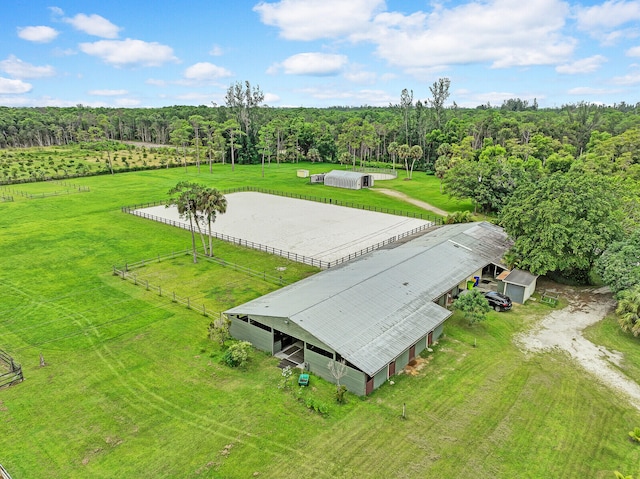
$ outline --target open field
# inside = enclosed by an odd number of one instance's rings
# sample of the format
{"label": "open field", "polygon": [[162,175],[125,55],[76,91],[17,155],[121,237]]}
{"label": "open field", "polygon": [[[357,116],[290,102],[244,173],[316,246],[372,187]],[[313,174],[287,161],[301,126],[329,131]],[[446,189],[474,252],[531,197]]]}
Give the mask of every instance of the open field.
{"label": "open field", "polygon": [[[293,391],[279,390],[280,373],[274,359],[255,351],[246,370],[234,370],[220,364],[222,350],[206,338],[209,319],[111,275],[112,267],[189,247],[190,233],[120,212],[120,206],[162,199],[178,181],[186,179],[221,188],[251,185],[419,212],[417,207],[372,191],[351,191],[314,185],[294,176],[299,165],[271,165],[262,179],[259,166],[215,166],[213,175],[175,169],[82,178],[91,192],[33,200],[19,197],[12,203],[0,203],[0,346],[23,365],[25,382],[0,391],[0,462],[15,479],[60,477],[221,478],[279,477],[360,478],[468,477],[481,478],[611,478],[613,470],[640,475],[640,447],[629,442],[626,432],[640,424],[640,412],[600,384],[561,353],[523,354],[511,339],[552,310],[536,302],[508,313],[490,313],[486,322],[470,327],[456,313],[445,329],[446,336],[413,374],[402,375],[364,399],[349,395],[347,404],[339,407],[332,399],[333,386],[314,378],[304,395],[329,409],[326,417],[309,410]],[[278,286],[185,261],[166,268],[151,266],[143,273],[167,283],[177,282],[194,295],[212,296],[222,309]],[[257,270],[272,271],[284,265],[293,280],[317,270],[216,241],[216,256]],[[599,343],[630,354],[629,361],[637,361],[638,339],[623,337],[608,322],[596,327]],[[437,191],[437,179],[415,174],[410,188]],[[439,202],[414,195],[447,210],[448,197]],[[304,165],[313,172],[327,170],[327,165]],[[47,366],[39,368],[39,353],[43,353]],[[465,204],[455,203],[448,210],[465,209]],[[638,380],[638,372],[630,367],[628,374]],[[400,418],[405,403],[408,419]]]}

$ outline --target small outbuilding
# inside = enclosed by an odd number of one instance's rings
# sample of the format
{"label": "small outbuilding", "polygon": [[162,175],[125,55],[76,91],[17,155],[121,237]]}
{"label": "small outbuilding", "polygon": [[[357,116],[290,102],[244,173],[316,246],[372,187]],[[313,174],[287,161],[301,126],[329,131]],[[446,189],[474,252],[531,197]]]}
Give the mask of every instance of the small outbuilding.
{"label": "small outbuilding", "polygon": [[506,270],[497,277],[498,283],[498,292],[509,296],[513,302],[521,304],[525,303],[528,298],[532,295],[535,290],[538,276],[522,270],[516,269],[510,271]]}
{"label": "small outbuilding", "polygon": [[324,185],[349,189],[359,189],[372,187],[374,183],[373,174],[350,171],[333,170],[324,176]]}

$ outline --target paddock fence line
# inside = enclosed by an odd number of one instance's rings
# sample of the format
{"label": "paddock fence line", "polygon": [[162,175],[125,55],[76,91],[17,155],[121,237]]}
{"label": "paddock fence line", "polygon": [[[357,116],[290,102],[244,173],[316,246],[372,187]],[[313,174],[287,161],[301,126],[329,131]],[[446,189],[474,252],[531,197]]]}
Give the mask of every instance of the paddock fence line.
{"label": "paddock fence line", "polygon": [[31,193],[13,188],[6,186],[0,186],[0,189],[7,191],[16,195],[31,199],[43,198],[59,196],[79,193],[88,192],[90,191],[89,187],[80,186],[71,190],[37,193]]}
{"label": "paddock fence line", "polygon": [[0,375],[0,389],[23,381],[24,379],[21,365],[15,362],[13,358],[3,350],[0,350],[0,364],[4,365],[0,368],[0,372],[7,370]]}
{"label": "paddock fence line", "polygon": [[0,200],[4,202],[13,202],[14,200],[13,196],[1,194],[0,196]]}
{"label": "paddock fence line", "polygon": [[[113,266],[113,275],[130,282],[137,286],[143,286],[148,291],[152,291],[160,296],[169,298],[172,302],[180,304],[207,317],[219,317],[222,312],[207,308],[205,304],[199,304],[188,297],[183,297],[172,291],[164,289],[159,285],[154,285],[147,280],[138,276],[136,270],[150,264],[160,262],[164,260],[173,259],[184,256],[192,256],[193,252],[190,248],[185,250],[174,252],[139,261],[132,263],[127,263],[123,266]],[[277,277],[226,261],[220,258],[206,256],[197,252],[197,258],[218,264],[252,276],[267,281],[277,284],[281,286],[285,284],[281,277]]]}
{"label": "paddock fence line", "polygon": [[[281,286],[286,285],[282,278],[262,272],[234,263],[225,260],[219,257],[213,256],[208,256],[196,251],[196,255],[198,259],[210,262],[239,271],[246,274]],[[124,266],[113,266],[114,270],[122,270],[128,273],[136,269],[144,267],[149,264],[162,262],[163,260],[174,259],[180,257],[193,255],[193,249],[187,249],[179,251],[173,252],[162,255],[159,254],[153,258],[145,259],[131,263],[126,262]]]}

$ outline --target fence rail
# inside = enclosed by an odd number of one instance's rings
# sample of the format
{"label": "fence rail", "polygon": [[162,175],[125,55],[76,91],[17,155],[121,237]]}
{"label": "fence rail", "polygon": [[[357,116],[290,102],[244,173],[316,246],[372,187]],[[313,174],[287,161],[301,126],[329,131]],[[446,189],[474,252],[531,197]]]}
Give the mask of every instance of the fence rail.
{"label": "fence rail", "polygon": [[89,187],[81,186],[75,187],[71,190],[58,191],[38,193],[31,193],[13,188],[5,186],[0,186],[0,189],[4,190],[23,197],[30,199],[51,197],[86,192],[90,191]]}
{"label": "fence rail", "polygon": [[[127,263],[123,266],[113,266],[113,275],[118,276],[123,280],[127,280],[136,285],[144,286],[147,291],[152,291],[162,297],[167,297],[173,302],[180,304],[201,314],[207,317],[218,317],[222,312],[208,309],[205,304],[199,304],[187,297],[183,297],[178,295],[173,291],[164,290],[160,285],[155,285],[143,278],[139,278],[135,270],[143,267],[149,264],[186,255],[192,255],[192,250],[187,249],[182,251],[174,252],[139,261],[132,263]],[[197,252],[198,259],[209,261],[244,273],[279,285],[285,285],[281,277],[277,277],[242,266],[234,263],[228,262],[220,258],[206,256]]]}
{"label": "fence rail", "polygon": [[21,365],[15,362],[14,359],[5,352],[0,349],[0,363],[4,364],[7,368],[3,367],[2,370],[7,369],[8,372],[0,374],[0,388],[7,387],[17,383],[22,382],[24,378]]}
{"label": "fence rail", "polygon": [[9,195],[5,195],[3,194],[1,195],[0,196],[0,200],[4,202],[13,202],[14,200],[13,196]]}

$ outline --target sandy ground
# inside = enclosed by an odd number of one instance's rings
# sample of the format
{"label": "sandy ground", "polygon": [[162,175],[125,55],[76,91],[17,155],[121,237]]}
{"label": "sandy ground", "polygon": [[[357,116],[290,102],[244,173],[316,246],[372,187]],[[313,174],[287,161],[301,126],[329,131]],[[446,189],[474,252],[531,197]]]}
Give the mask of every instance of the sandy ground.
{"label": "sandy ground", "polygon": [[420,200],[410,197],[403,193],[393,190],[382,188],[374,188],[374,191],[377,191],[389,196],[399,198],[407,202],[437,214],[441,216],[448,216],[449,213],[430,204]]}
{"label": "sandy ground", "polygon": [[640,409],[640,386],[622,373],[613,365],[619,365],[623,358],[621,353],[614,351],[610,351],[589,341],[583,337],[582,332],[585,328],[603,319],[611,310],[615,306],[615,302],[606,288],[576,291],[578,290],[563,287],[561,293],[571,303],[567,307],[561,310],[554,311],[544,318],[534,330],[516,337],[516,342],[523,350],[535,352],[555,348],[564,350],[584,368],[595,376],[604,384],[625,394],[636,408]]}
{"label": "sandy ground", "polygon": [[[227,213],[218,216],[213,228],[216,232],[282,250],[325,261],[334,261],[403,233],[408,232],[416,228],[430,226],[430,222],[423,220],[344,207],[334,205],[251,192],[243,192],[226,195],[228,204]],[[181,222],[187,224],[187,220],[181,220],[175,208],[157,206],[140,210],[148,214]]]}

